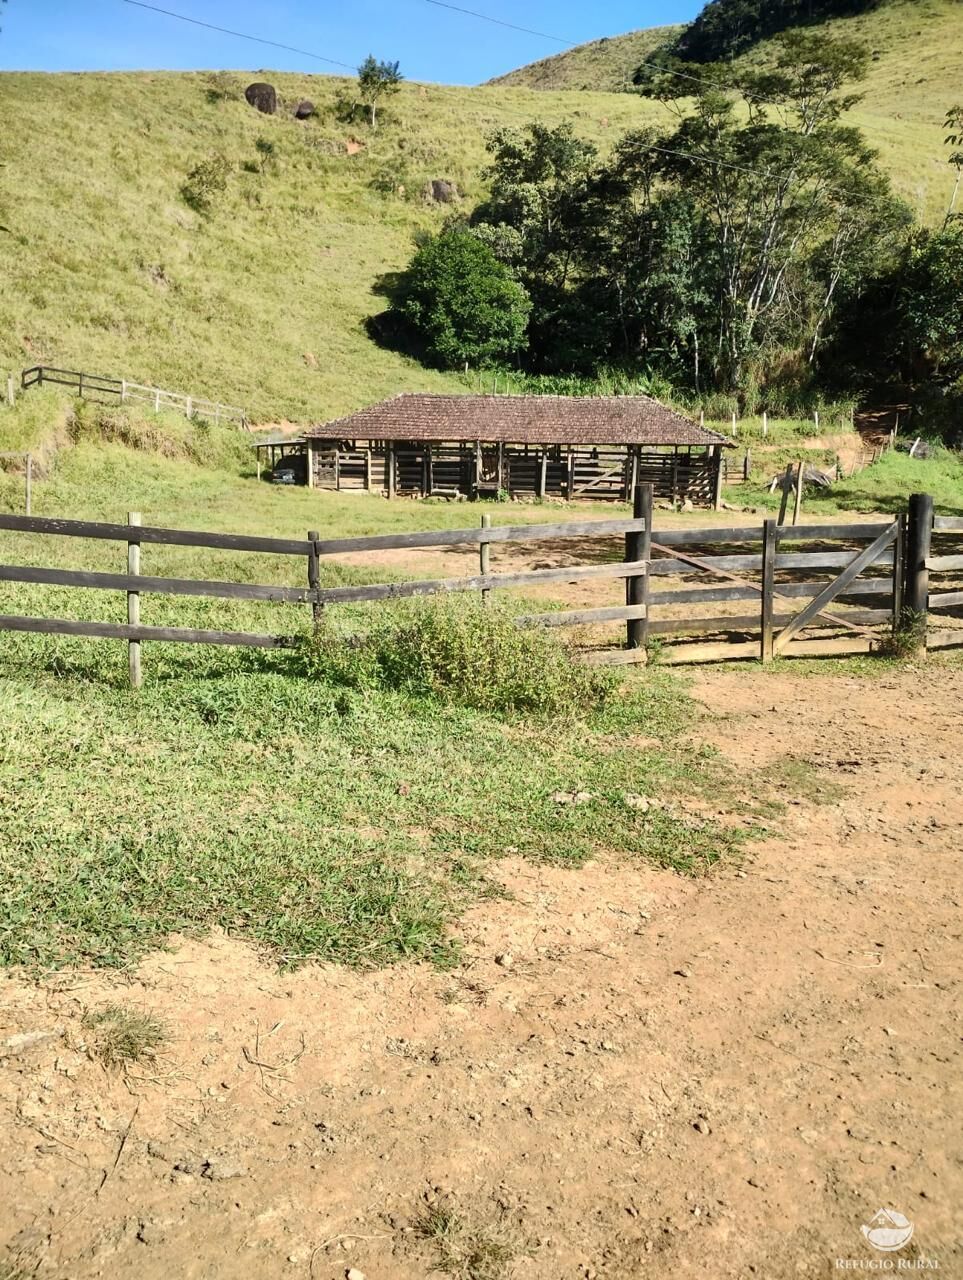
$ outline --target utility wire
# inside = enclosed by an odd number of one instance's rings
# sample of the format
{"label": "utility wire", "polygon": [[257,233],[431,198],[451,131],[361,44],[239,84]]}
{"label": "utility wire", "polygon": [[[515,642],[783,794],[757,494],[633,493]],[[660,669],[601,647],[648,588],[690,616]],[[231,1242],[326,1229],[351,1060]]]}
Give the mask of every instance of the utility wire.
{"label": "utility wire", "polygon": [[[587,42],[573,41],[541,31],[519,26],[484,13],[449,3],[444,0],[425,0],[426,3],[467,15],[496,25],[551,41],[571,49]],[[716,82],[685,72],[663,66],[655,62],[643,59],[638,65],[649,67],[662,73],[667,74],[699,84],[718,87]]]}
{"label": "utility wire", "polygon": [[142,0],[123,0],[124,3],[183,21],[209,30],[269,46],[310,58],[317,61],[356,72],[358,68],[353,65],[292,46],[264,38],[225,28],[147,3]]}

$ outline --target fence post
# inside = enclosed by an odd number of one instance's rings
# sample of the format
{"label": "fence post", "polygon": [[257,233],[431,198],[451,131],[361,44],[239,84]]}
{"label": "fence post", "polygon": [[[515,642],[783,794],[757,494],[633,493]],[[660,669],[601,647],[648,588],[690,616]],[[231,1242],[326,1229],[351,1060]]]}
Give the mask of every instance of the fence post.
{"label": "fence post", "polygon": [[748,482],[750,478],[751,464],[751,450],[747,447],[743,462],[743,478],[744,482]]}
{"label": "fence post", "polygon": [[[128,640],[129,676],[131,688],[140,689],[142,682],[141,657],[141,642],[137,640]],[[127,591],[127,621],[129,626],[140,626],[140,593],[132,589]],[[140,574],[140,541],[128,540],[128,576],[135,576]],[[142,522],[140,512],[128,512],[128,522],[129,526],[140,526]]]}
{"label": "fence post", "polygon": [[780,508],[777,522],[780,526],[784,524],[787,511],[789,494],[792,488],[792,480],[793,464],[790,462],[787,467],[781,483],[782,494],[780,504]]}
{"label": "fence post", "polygon": [[904,561],[904,581],[902,607],[905,623],[919,634],[919,652],[925,653],[928,598],[928,573],[926,562],[929,556],[933,521],[933,497],[927,494],[912,494],[909,499],[907,519],[907,530]]}
{"label": "fence post", "polygon": [[83,372],[78,372],[78,392],[80,397],[82,398],[84,393],[84,388],[83,381],[84,377]]}
{"label": "fence post", "polygon": [[32,492],[32,454],[28,452],[25,461],[25,515],[31,515]]}
{"label": "fence post", "polygon": [[[480,573],[486,577],[490,572],[490,542],[482,541],[479,545],[479,557]],[[487,513],[481,516],[481,526],[483,530],[491,528],[491,515]],[[481,594],[482,603],[486,606],[490,605],[491,593],[489,589],[482,589]]]}
{"label": "fence post", "polygon": [[768,414],[766,410],[764,410],[762,416],[762,435],[765,439],[768,433]]}
{"label": "fence post", "polygon": [[901,513],[897,518],[897,535],[894,547],[892,587],[892,632],[895,637],[901,629],[903,615],[903,597],[906,569],[907,513]]}
{"label": "fence post", "polygon": [[774,574],[778,542],[778,525],[774,520],[769,519],[764,521],[761,610],[761,662],[766,663],[772,661],[774,655],[773,644],[774,637],[773,632]]}
{"label": "fence post", "polygon": [[715,465],[713,496],[713,510],[721,510],[725,463],[722,445],[713,446]]}
{"label": "fence post", "polygon": [[801,511],[802,503],[804,479],[804,461],[800,458],[798,465],[795,489],[794,503],[792,523],[794,525],[798,524]]}
{"label": "fence post", "polygon": [[126,380],[121,380],[121,404],[125,403],[127,398],[127,384]]}
{"label": "fence post", "polygon": [[14,382],[13,376],[9,375],[7,379],[7,402],[9,406],[13,407],[15,403]]}
{"label": "fence post", "polygon": [[[646,521],[644,531],[627,533],[625,537],[625,562],[649,561],[651,556],[653,497],[653,484],[643,483],[635,486],[633,498],[633,518]],[[627,606],[644,605],[645,612],[643,618],[627,620],[626,635],[626,647],[630,649],[646,648],[649,635],[648,604],[649,589],[648,562],[645,572],[626,578],[625,598]]]}
{"label": "fence post", "polygon": [[[309,589],[315,594],[319,589],[320,581],[319,556],[317,546],[320,535],[319,531],[308,531],[307,536],[310,546],[308,554],[308,561],[307,572]],[[312,616],[315,629],[320,625],[323,615],[323,606],[316,597],[312,601]]]}
{"label": "fence post", "polygon": [[155,413],[160,413],[160,391],[155,389],[154,404],[154,409]]}

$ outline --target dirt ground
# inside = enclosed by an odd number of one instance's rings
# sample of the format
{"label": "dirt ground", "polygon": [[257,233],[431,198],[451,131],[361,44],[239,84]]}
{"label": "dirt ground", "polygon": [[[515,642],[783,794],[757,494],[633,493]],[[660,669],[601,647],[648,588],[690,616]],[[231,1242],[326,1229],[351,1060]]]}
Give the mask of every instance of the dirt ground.
{"label": "dirt ground", "polygon": [[[693,687],[709,713],[697,733],[747,768],[791,756],[816,766],[829,803],[790,802],[776,837],[754,844],[747,863],[693,883],[659,871],[595,864],[579,870],[544,869],[507,858],[496,870],[513,896],[475,907],[459,925],[469,961],[453,974],[407,966],[365,974],[315,967],[284,975],[229,937],[177,943],[129,975],[65,972],[38,986],[7,976],[0,1010],[0,1232],[15,1276],[269,1278],[404,1280],[430,1276],[445,1259],[452,1274],[483,1280],[649,1277],[824,1277],[847,1265],[962,1272],[961,1205],[960,850],[963,843],[963,761],[959,725],[963,672],[947,668],[857,676],[699,672]],[[110,1075],[84,1051],[83,1010],[110,1000],[129,1001],[162,1017],[172,1037],[153,1065]],[[915,1225],[912,1240],[898,1255],[874,1251],[859,1230],[880,1207],[900,1211]],[[52,1032],[30,1048],[9,1046],[11,1035]],[[422,1223],[430,1221],[441,1239],[424,1239]]]}

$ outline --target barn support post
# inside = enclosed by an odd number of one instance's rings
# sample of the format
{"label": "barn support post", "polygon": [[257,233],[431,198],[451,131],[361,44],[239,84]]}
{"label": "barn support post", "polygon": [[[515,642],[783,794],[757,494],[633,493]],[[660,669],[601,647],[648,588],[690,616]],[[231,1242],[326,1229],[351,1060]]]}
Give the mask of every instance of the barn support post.
{"label": "barn support post", "polygon": [[546,495],[547,463],[547,449],[542,448],[539,465],[538,494],[539,498],[544,499]]}
{"label": "barn support post", "polygon": [[647,647],[649,633],[648,612],[649,579],[648,572],[648,562],[651,557],[653,499],[654,492],[652,483],[644,483],[636,486],[633,497],[633,518],[646,521],[643,532],[632,532],[625,535],[625,562],[646,561],[645,572],[626,578],[626,606],[644,606],[644,616],[640,618],[630,618],[627,622],[626,648],[637,649]]}
{"label": "barn support post", "polygon": [[918,651],[925,654],[928,600],[928,578],[927,561],[929,557],[933,522],[933,497],[927,494],[914,494],[909,497],[904,564],[904,580],[900,629],[916,637]]}
{"label": "barn support post", "polygon": [[[140,640],[128,640],[129,681],[132,689],[138,689],[142,686],[141,645]],[[140,575],[140,540],[128,539],[127,570],[129,576]],[[140,625],[140,596],[138,591],[127,591],[127,623],[132,627]],[[142,522],[141,512],[128,512],[128,526],[140,526]]]}
{"label": "barn support post", "polygon": [[386,454],[386,481],[387,495],[390,500],[396,497],[396,455],[394,441],[387,443]]}
{"label": "barn support post", "polygon": [[306,483],[308,488],[315,488],[314,456],[314,448],[312,440],[308,439],[306,443]]}
{"label": "barn support post", "polygon": [[724,464],[723,445],[714,445],[712,452],[714,463],[713,486],[713,510],[721,510]]}
{"label": "barn support post", "polygon": [[309,545],[307,569],[308,585],[313,597],[311,602],[313,625],[316,630],[322,621],[323,607],[316,596],[320,586],[320,563],[318,549],[318,542],[321,534],[317,531],[308,531],[307,536]]}
{"label": "barn support post", "polygon": [[[479,545],[479,561],[480,573],[486,577],[490,572],[490,554],[491,544],[487,541],[481,541]],[[484,513],[481,518],[481,526],[482,530],[491,528],[492,519],[490,513]],[[487,607],[491,602],[491,591],[484,588],[481,592],[482,603]]]}

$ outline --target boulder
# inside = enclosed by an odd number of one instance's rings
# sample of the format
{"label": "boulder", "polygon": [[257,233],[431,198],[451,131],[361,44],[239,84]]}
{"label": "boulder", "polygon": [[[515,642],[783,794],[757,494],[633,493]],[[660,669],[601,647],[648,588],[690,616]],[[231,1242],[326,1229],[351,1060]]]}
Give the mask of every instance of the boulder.
{"label": "boulder", "polygon": [[306,99],[304,99],[298,102],[294,110],[294,117],[298,120],[305,120],[313,117],[316,113],[316,108],[314,103]]}
{"label": "boulder", "polygon": [[245,97],[248,103],[259,111],[266,114],[276,114],[278,107],[277,92],[273,85],[263,82],[255,82],[248,86],[245,92]]}
{"label": "boulder", "polygon": [[455,183],[444,179],[434,179],[426,183],[424,190],[425,201],[431,203],[455,203],[459,198],[459,193]]}

